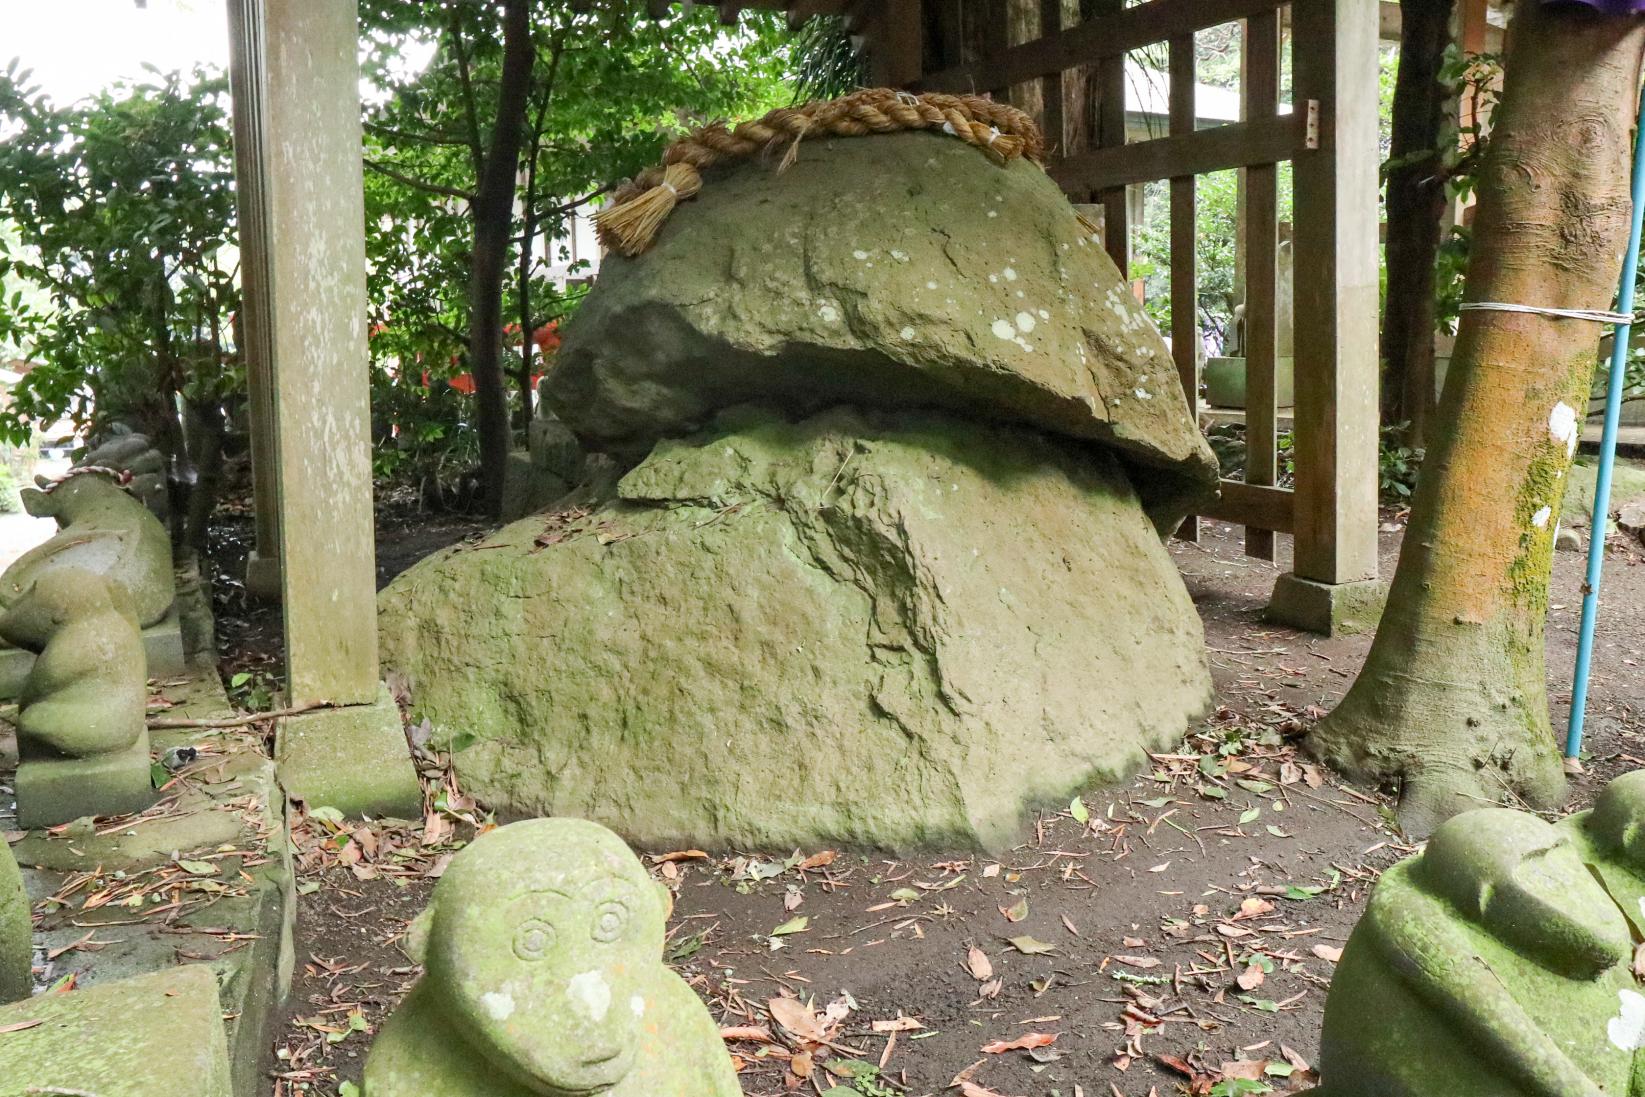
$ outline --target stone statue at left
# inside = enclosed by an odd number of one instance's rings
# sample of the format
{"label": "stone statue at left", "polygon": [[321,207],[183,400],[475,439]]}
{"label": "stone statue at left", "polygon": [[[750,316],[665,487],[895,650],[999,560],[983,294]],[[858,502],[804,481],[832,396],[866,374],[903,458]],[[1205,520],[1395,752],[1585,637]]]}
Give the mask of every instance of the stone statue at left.
{"label": "stone statue at left", "polygon": [[55,518],[60,532],[17,559],[0,577],[0,608],[12,605],[27,592],[38,578],[55,569],[74,568],[98,574],[124,587],[141,629],[161,622],[176,599],[170,539],[166,529],[148,508],[126,491],[116,477],[93,467],[82,467],[55,484],[38,477],[39,488],[20,492],[25,509],[33,516]]}
{"label": "stone statue at left", "polygon": [[28,998],[32,991],[32,923],[30,903],[24,889],[19,869],[7,843],[0,838],[0,1005]]}
{"label": "stone statue at left", "polygon": [[365,1064],[365,1097],[739,1097],[741,1090],[717,1027],[697,995],[661,960],[669,900],[625,844],[607,829],[583,820],[553,818],[516,823],[484,835],[455,858],[435,889],[432,904],[413,925],[412,946],[427,971],[382,1029]]}
{"label": "stone statue at left", "polygon": [[20,761],[15,781],[19,822],[25,827],[51,826],[88,815],[112,815],[144,810],[152,801],[149,746],[145,720],[147,667],[137,616],[125,587],[105,574],[79,568],[58,566],[44,570],[0,618],[0,638],[37,654],[20,696],[17,732]]}

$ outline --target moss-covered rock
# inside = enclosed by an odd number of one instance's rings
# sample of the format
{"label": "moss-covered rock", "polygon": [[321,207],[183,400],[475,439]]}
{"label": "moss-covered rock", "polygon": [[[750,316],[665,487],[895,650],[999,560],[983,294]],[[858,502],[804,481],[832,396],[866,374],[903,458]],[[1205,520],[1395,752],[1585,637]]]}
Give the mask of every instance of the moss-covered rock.
{"label": "moss-covered rock", "polygon": [[1147,508],[1164,530],[1215,488],[1216,462],[1190,415],[1167,346],[1053,181],[1025,160],[999,168],[961,142],[939,135],[911,134],[806,142],[796,163],[781,175],[752,162],[709,174],[702,195],[676,209],[653,248],[635,259],[608,256],[597,285],[574,320],[541,391],[560,417],[592,447],[641,455],[659,438],[687,434],[730,405],[761,401],[797,417],[834,404],[939,408],[1106,444],[1124,457]]}
{"label": "moss-covered rock", "polygon": [[1200,624],[1180,579],[1118,463],[1109,453],[1016,428],[982,427],[935,415],[876,415],[836,409],[797,425],[739,409],[701,437],[659,445],[604,505],[512,523],[487,540],[428,558],[391,583],[379,602],[384,664],[409,676],[416,707],[453,746],[464,785],[507,813],[581,815],[610,825],[632,841],[784,846],[830,841],[899,848],[924,843],[1006,843],[1028,805],[1061,799],[1090,780],[1127,775],[1204,709],[1211,693]]}

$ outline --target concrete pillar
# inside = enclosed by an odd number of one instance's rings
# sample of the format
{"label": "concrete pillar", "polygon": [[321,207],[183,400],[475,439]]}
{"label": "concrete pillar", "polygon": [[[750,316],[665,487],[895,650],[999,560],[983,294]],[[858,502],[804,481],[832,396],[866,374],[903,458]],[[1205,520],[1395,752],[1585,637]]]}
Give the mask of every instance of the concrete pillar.
{"label": "concrete pillar", "polygon": [[1376,623],[1385,588],[1378,578],[1377,528],[1378,396],[1378,6],[1361,0],[1296,0],[1292,7],[1294,42],[1294,101],[1319,103],[1318,148],[1300,152],[1294,163],[1295,208],[1294,275],[1296,483],[1293,571],[1280,578],[1268,611],[1273,620],[1324,633],[1370,628]]}
{"label": "concrete pillar", "polygon": [[237,71],[237,123],[256,135],[237,149],[237,175],[253,217],[242,229],[259,264],[246,285],[249,318],[263,321],[262,368],[251,371],[254,408],[263,401],[269,421],[252,421],[273,474],[289,704],[334,706],[282,721],[277,740],[280,780],[292,797],[354,813],[417,813],[421,798],[396,708],[380,686],[377,649],[366,317],[366,283],[356,0],[231,0]]}

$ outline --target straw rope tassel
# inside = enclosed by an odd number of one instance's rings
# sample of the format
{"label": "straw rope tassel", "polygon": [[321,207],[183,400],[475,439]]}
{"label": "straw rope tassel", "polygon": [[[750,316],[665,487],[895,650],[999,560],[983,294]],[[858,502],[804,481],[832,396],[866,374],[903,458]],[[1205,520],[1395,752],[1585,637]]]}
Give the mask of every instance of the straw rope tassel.
{"label": "straw rope tassel", "polygon": [[978,96],[916,95],[885,88],[864,90],[835,100],[776,110],[731,128],[721,121],[700,128],[668,146],[661,167],[649,169],[615,190],[612,203],[594,218],[602,244],[631,258],[647,250],[677,204],[701,191],[701,171],[718,164],[782,153],[776,171],[781,172],[796,162],[801,141],[819,136],[850,137],[934,129],[968,142],[1001,167],[1020,156],[1041,164],[1044,154],[1043,137],[1031,117],[1013,107]]}

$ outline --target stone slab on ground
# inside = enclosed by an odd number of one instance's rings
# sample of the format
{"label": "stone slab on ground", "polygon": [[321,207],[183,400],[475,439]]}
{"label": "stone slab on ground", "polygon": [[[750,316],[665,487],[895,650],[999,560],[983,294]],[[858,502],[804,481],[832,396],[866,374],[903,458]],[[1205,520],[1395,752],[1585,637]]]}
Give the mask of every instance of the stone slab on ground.
{"label": "stone slab on ground", "polygon": [[[141,632],[150,677],[161,678],[186,673],[187,665],[178,610],[174,607],[163,620]],[[0,699],[13,699],[18,697],[36,657],[33,652],[13,647],[0,647]]]}
{"label": "stone slab on ground", "polygon": [[1122,779],[1206,709],[1210,695],[1200,619],[1117,458],[1109,451],[1016,428],[980,425],[933,414],[874,414],[837,408],[796,425],[746,411],[724,415],[714,430],[686,441],[661,443],[603,506],[525,520],[417,564],[382,592],[379,627],[385,664],[406,676],[417,713],[432,720],[438,741],[471,740],[453,759],[466,789],[501,812],[589,817],[650,848],[805,847],[833,842],[887,848],[1009,845],[1030,806],[1061,802],[1088,781]]}
{"label": "stone slab on ground", "polygon": [[24,829],[61,825],[92,814],[137,814],[156,801],[151,778],[149,741],[145,734],[128,749],[84,758],[35,759],[19,763],[13,782],[18,802],[17,824]]}
{"label": "stone slab on ground", "polygon": [[280,782],[289,796],[311,808],[330,806],[349,816],[420,818],[422,814],[422,792],[406,739],[399,707],[384,688],[375,703],[317,710],[279,721],[276,750]]}
{"label": "stone slab on ground", "polygon": [[0,1097],[52,1094],[104,1097],[231,1097],[231,1081],[222,1011],[214,973],[204,965],[188,965],[64,993],[43,995],[0,1008]]}
{"label": "stone slab on ground", "polygon": [[[157,756],[173,748],[195,748],[199,756],[176,772],[151,809],[137,815],[82,820],[56,830],[8,834],[40,921],[35,937],[38,984],[49,985],[70,974],[82,988],[175,968],[180,957],[204,962],[218,978],[237,1093],[256,1093],[269,1023],[289,984],[293,962],[290,918],[294,905],[283,799],[257,727],[229,729],[155,729],[150,736]],[[212,720],[234,714],[213,671],[204,676],[161,682],[159,695],[172,703],[165,717]],[[0,831],[11,827],[9,796],[0,805]],[[64,949],[53,961],[46,954]]]}
{"label": "stone slab on ground", "polygon": [[1306,579],[1289,572],[1279,576],[1264,616],[1269,621],[1325,636],[1350,635],[1373,631],[1380,619],[1388,590],[1387,582],[1376,579],[1337,584],[1328,584]]}

